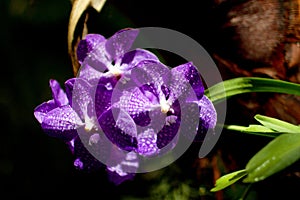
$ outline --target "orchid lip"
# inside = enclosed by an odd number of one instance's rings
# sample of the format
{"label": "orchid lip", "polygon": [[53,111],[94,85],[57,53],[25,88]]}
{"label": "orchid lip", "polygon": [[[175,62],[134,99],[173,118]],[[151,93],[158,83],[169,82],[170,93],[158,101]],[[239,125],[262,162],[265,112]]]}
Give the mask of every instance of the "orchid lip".
{"label": "orchid lip", "polygon": [[109,72],[115,76],[119,76],[123,74],[123,71],[122,71],[117,67],[114,66],[110,68],[109,71]]}
{"label": "orchid lip", "polygon": [[169,111],[170,111],[171,106],[170,105],[165,99],[163,99],[160,101],[161,111],[161,112],[165,114]]}
{"label": "orchid lip", "polygon": [[86,115],[85,119],[84,128],[86,132],[96,131],[99,129],[94,125],[96,124],[94,119],[89,117]]}

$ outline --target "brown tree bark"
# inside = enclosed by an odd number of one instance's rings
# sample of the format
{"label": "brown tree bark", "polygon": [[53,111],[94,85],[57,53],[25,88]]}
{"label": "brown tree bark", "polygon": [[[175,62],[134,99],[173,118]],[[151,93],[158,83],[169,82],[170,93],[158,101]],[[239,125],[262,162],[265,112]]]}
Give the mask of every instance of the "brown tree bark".
{"label": "brown tree bark", "polygon": [[[222,73],[224,79],[236,77],[247,76],[266,77],[300,83],[300,0],[248,0],[244,1],[228,0],[214,0],[214,19],[219,37],[215,47],[214,58]],[[238,98],[237,102],[244,110],[248,114],[247,118],[251,118],[254,114],[258,113],[288,121],[295,124],[300,124],[300,96],[280,94],[253,94],[242,98]]]}

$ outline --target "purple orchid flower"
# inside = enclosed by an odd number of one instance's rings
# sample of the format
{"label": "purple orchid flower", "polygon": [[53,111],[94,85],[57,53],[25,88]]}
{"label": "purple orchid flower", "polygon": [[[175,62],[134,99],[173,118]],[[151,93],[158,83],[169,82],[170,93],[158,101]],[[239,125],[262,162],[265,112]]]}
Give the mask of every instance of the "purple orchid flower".
{"label": "purple orchid flower", "polygon": [[[101,155],[108,155],[107,162],[107,170],[111,180],[117,184],[133,177],[133,173],[128,173],[121,168],[128,168],[127,164],[134,167],[130,170],[134,172],[138,165],[135,159],[129,159],[128,154],[120,151],[114,146],[103,144],[108,144],[107,139],[100,134],[94,107],[96,107],[97,114],[100,115],[109,107],[109,101],[104,101],[101,97],[110,93],[109,89],[116,80],[120,79],[122,75],[132,68],[141,60],[158,60],[155,55],[145,50],[139,49],[123,54],[124,52],[128,51],[137,34],[137,31],[132,31],[122,30],[107,40],[103,36],[94,34],[88,35],[85,39],[81,41],[78,47],[78,57],[79,61],[82,65],[79,76],[81,78],[72,78],[65,82],[66,94],[61,88],[59,84],[56,80],[50,80],[50,87],[52,91],[53,99],[40,105],[35,108],[34,113],[35,117],[40,123],[43,129],[48,135],[62,139],[66,142],[76,158],[74,164],[76,168],[91,171],[99,169],[103,164],[87,151],[101,152]],[[99,84],[97,93],[98,101],[95,103],[92,98],[95,93],[92,86]],[[99,67],[104,70],[99,72]],[[87,56],[89,59],[82,58]],[[72,91],[80,91],[79,93]],[[77,133],[85,133],[80,135]],[[85,144],[89,144],[88,148]]]}
{"label": "purple orchid flower", "polygon": [[[62,90],[59,84],[56,80],[50,80],[50,87],[52,91],[53,99],[36,107],[34,111],[34,115],[41,125],[43,130],[50,136],[63,139],[69,147],[71,151],[75,156],[74,166],[80,170],[93,171],[98,170],[104,165],[92,155],[90,153],[84,144],[88,143],[90,149],[94,152],[101,152],[101,154],[110,156],[107,168],[110,180],[117,184],[129,179],[132,179],[133,175],[132,173],[127,173],[122,171],[122,167],[126,167],[126,163],[138,167],[138,164],[134,159],[128,160],[128,155],[119,153],[117,148],[107,144],[109,144],[104,136],[98,133],[97,123],[94,123],[95,117],[92,107],[93,107],[93,103],[91,95],[91,85],[84,79],[73,78],[66,81],[65,86],[67,93]],[[75,88],[73,87],[76,86],[76,90],[81,90],[81,95],[79,96],[70,95]],[[118,170],[116,170],[115,166],[118,166]],[[80,135],[77,133],[85,133]]]}
{"label": "purple orchid flower", "polygon": [[[66,94],[60,87],[57,81],[50,80],[53,99],[40,105],[34,110],[34,114],[45,132],[51,136],[61,138],[67,143],[76,158],[74,164],[76,168],[90,171],[98,169],[105,164],[111,181],[117,184],[133,177],[139,166],[139,157],[152,157],[171,150],[175,147],[180,136],[178,133],[181,128],[188,138],[199,138],[215,127],[217,118],[214,106],[204,94],[204,86],[196,68],[191,62],[170,69],[159,61],[155,55],[148,51],[141,49],[130,50],[132,45],[138,34],[138,29],[126,29],[118,32],[108,39],[98,34],[89,34],[78,44],[77,55],[81,67],[76,78],[69,79],[65,82]],[[191,114],[189,120],[182,115]],[[188,124],[183,129],[181,124]]]}
{"label": "purple orchid flower", "polygon": [[76,130],[81,124],[81,121],[78,115],[73,110],[69,103],[66,93],[62,90],[59,84],[56,80],[51,80],[49,81],[53,99],[43,103],[35,108],[34,115],[41,125],[44,131],[51,136],[60,138],[66,141],[69,141],[75,137],[77,133]]}
{"label": "purple orchid flower", "polygon": [[[197,113],[196,120],[198,124],[191,123],[191,127],[186,127],[186,137],[195,138],[203,137],[209,129],[213,129],[216,124],[216,113],[213,105],[210,101],[204,94],[204,87],[195,66],[190,62],[176,67],[170,70],[170,69],[158,61],[150,61],[141,61],[136,67],[132,69],[130,75],[126,84],[120,82],[116,84],[114,92],[115,98],[110,93],[109,98],[104,97],[104,99],[108,99],[110,107],[98,117],[99,124],[109,140],[120,148],[127,151],[133,151],[142,156],[153,156],[159,154],[164,147],[169,151],[176,146],[179,135],[177,134],[179,130],[181,122],[181,109],[192,110]],[[190,119],[191,121],[196,119]]]}
{"label": "purple orchid flower", "polygon": [[138,29],[124,29],[119,31],[112,36],[108,39],[105,39],[102,35],[96,34],[90,34],[86,35],[84,39],[78,44],[77,53],[78,60],[81,65],[81,68],[78,76],[89,81],[91,83],[102,83],[108,87],[113,87],[121,77],[126,82],[124,75],[129,74],[131,69],[135,67],[140,61],[147,60],[153,60],[158,61],[158,58],[152,53],[148,51],[141,49],[135,49],[131,51],[130,50],[138,34]]}

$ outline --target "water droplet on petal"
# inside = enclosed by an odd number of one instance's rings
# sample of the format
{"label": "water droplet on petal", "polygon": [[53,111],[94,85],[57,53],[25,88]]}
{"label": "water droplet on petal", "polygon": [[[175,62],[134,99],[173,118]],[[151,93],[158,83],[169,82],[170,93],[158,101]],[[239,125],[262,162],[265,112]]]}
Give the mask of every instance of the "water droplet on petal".
{"label": "water droplet on petal", "polygon": [[113,88],[111,83],[110,82],[105,85],[105,86],[107,90],[112,90],[112,88]]}
{"label": "water droplet on petal", "polygon": [[98,133],[93,134],[92,136],[90,136],[89,140],[89,144],[90,146],[94,144],[98,143],[98,142],[100,139],[100,137]]}

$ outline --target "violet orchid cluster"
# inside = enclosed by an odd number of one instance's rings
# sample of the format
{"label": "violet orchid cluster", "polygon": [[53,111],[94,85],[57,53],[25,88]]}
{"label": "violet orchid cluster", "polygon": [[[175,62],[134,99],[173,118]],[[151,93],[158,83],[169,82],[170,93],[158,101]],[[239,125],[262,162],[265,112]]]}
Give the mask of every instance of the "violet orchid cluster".
{"label": "violet orchid cluster", "polygon": [[138,34],[138,29],[125,29],[116,33],[108,39],[98,34],[89,34],[78,44],[77,55],[81,67],[76,78],[71,78],[65,82],[65,92],[56,80],[49,80],[53,99],[43,103],[35,108],[34,113],[42,128],[48,135],[65,140],[75,157],[74,165],[77,169],[92,171],[106,167],[110,180],[117,184],[134,177],[135,172],[139,170],[139,158],[151,158],[173,149],[180,137],[178,133],[182,122],[182,109],[197,111],[196,121],[198,126],[189,129],[185,137],[194,139],[205,135],[208,130],[213,130],[216,124],[217,116],[213,105],[204,94],[204,87],[196,67],[190,62],[181,65],[171,69],[166,66],[151,52],[143,49],[130,49]]}

